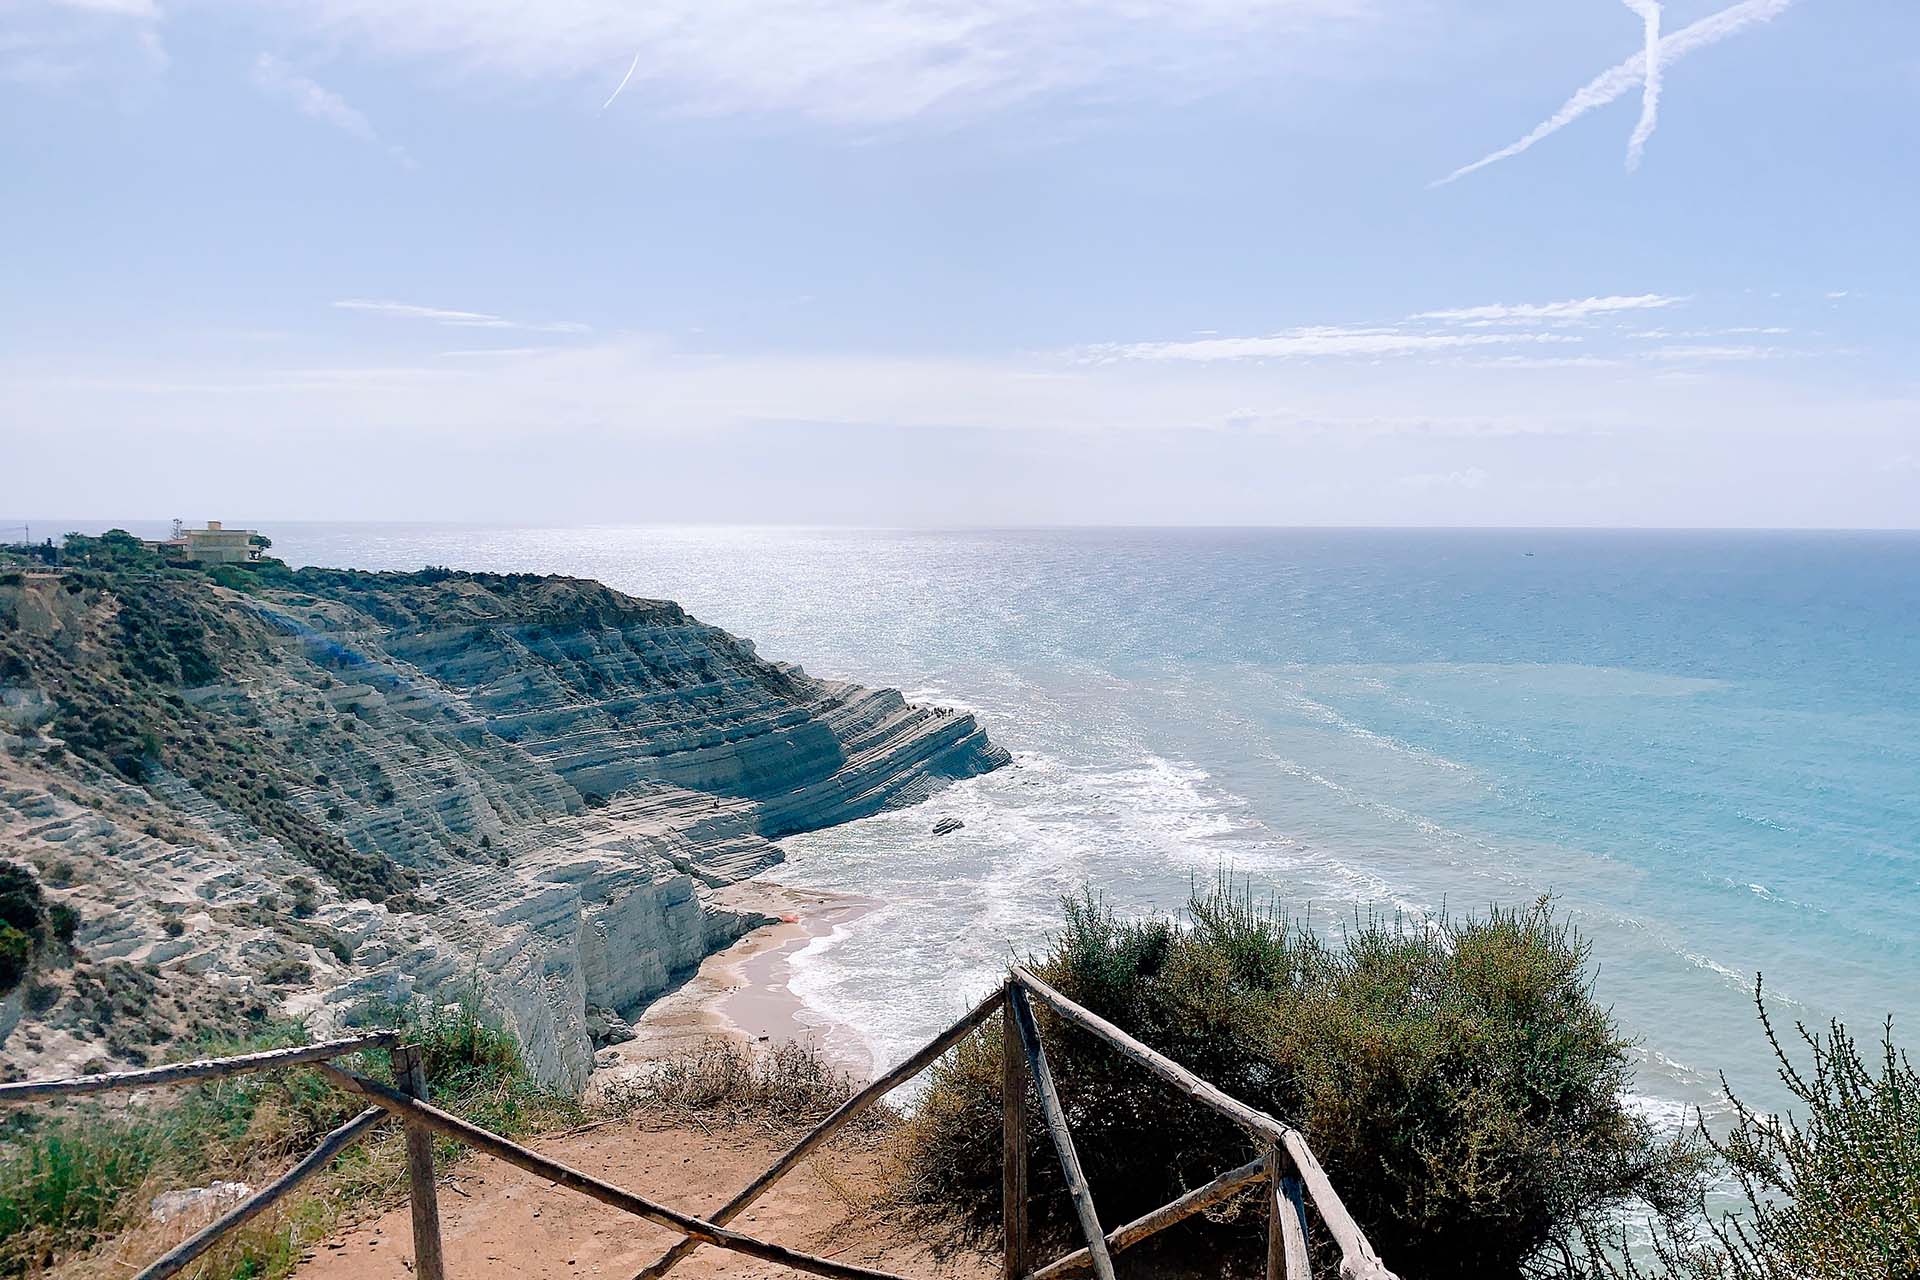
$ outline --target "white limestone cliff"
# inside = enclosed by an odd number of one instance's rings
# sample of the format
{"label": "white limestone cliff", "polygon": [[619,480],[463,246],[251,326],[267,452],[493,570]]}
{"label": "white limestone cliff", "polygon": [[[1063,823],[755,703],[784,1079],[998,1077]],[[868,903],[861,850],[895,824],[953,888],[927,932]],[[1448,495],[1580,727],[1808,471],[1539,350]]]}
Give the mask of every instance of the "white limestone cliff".
{"label": "white limestone cliff", "polygon": [[[162,749],[136,782],[65,746],[61,729],[126,634],[114,624],[127,586],[71,591],[53,577],[0,585],[0,633],[10,621],[19,656],[0,670],[0,857],[35,868],[47,895],[81,913],[74,964],[50,966],[7,998],[0,1026],[7,1072],[18,1076],[130,1061],[236,1011],[302,1016],[318,1034],[370,1020],[385,1005],[451,1000],[468,990],[517,1034],[538,1077],[577,1087],[592,1067],[589,1009],[629,1014],[765,917],[715,903],[714,892],[780,860],[774,838],[918,801],[942,784],[1006,762],[967,712],[909,704],[899,693],[815,679],[665,602],[637,601],[578,580],[330,574],[243,595],[200,582],[180,607],[218,624],[220,680],[160,690],[183,717],[244,735],[280,822],[299,848],[261,826],[193,757]],[[415,886],[376,902],[363,869],[386,867]],[[361,860],[360,880],[315,863],[317,847]]]}

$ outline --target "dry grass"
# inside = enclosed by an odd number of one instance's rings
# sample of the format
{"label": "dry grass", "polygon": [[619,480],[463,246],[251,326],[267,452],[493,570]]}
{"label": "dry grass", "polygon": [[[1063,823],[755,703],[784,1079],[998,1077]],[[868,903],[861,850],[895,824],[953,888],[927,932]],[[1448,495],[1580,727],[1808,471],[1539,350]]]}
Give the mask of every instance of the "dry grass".
{"label": "dry grass", "polygon": [[[797,1042],[785,1042],[764,1053],[717,1037],[649,1064],[631,1079],[608,1087],[596,1112],[661,1128],[692,1122],[704,1126],[751,1127],[770,1132],[790,1132],[812,1127],[854,1094],[856,1087],[850,1076],[827,1063],[815,1047]],[[891,1123],[892,1115],[883,1108],[873,1108],[851,1127],[871,1133]]]}
{"label": "dry grass", "polygon": [[[828,1064],[813,1045],[790,1041],[765,1050],[716,1038],[648,1064],[645,1073],[608,1089],[595,1113],[604,1118],[639,1124],[650,1129],[696,1128],[712,1136],[743,1130],[795,1140],[850,1098],[859,1086],[847,1074]],[[905,1115],[882,1102],[861,1113],[789,1176],[809,1178],[853,1219],[909,1229],[932,1222],[923,1196],[912,1188]],[[950,1227],[942,1223],[942,1237],[953,1235]]]}

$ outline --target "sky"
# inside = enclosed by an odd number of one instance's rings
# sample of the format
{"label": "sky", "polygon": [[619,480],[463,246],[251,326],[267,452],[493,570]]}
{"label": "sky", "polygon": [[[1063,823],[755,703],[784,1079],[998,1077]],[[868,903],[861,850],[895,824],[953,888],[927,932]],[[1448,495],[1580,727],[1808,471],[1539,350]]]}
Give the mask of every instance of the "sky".
{"label": "sky", "polygon": [[200,0],[0,0],[0,523],[37,516],[627,523],[1920,526],[1920,235],[1920,5],[1902,0]]}

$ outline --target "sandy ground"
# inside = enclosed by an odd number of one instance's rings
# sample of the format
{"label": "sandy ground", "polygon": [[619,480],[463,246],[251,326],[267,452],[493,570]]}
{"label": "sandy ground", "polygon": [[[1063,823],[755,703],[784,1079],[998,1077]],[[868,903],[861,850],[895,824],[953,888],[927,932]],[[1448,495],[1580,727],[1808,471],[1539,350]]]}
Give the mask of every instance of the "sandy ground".
{"label": "sandy ground", "polygon": [[[725,897],[781,918],[710,958],[676,990],[653,1002],[634,1023],[637,1039],[602,1051],[587,1096],[656,1060],[715,1036],[762,1047],[794,1040],[810,1043],[858,1080],[874,1069],[863,1040],[808,1010],[787,988],[793,955],[873,908],[867,899],[750,882],[721,891]],[[443,1174],[439,1208],[449,1277],[610,1277],[628,1280],[680,1237],[494,1160],[471,1155]],[[855,1145],[834,1144],[797,1168],[732,1224],[735,1229],[786,1246],[907,1276],[982,1280],[999,1275],[998,1257],[938,1251],[874,1207],[888,1180],[884,1154]],[[530,1141],[529,1145],[571,1166],[687,1212],[712,1211],[771,1163],[797,1135],[691,1124],[659,1130],[625,1119]],[[318,1245],[295,1274],[302,1280],[411,1280],[413,1247],[408,1207],[403,1203]],[[676,1277],[772,1277],[796,1274],[782,1267],[705,1247],[675,1269]]]}
{"label": "sandy ground", "polygon": [[[627,1280],[671,1246],[679,1236],[496,1161],[471,1156],[446,1174],[440,1193],[444,1249],[449,1277],[611,1278]],[[907,1276],[981,1280],[998,1275],[997,1258],[967,1253],[939,1255],[904,1229],[865,1207],[883,1180],[884,1159],[871,1151],[829,1149],[798,1167],[732,1224],[736,1230],[794,1248]],[[535,1140],[533,1145],[563,1162],[685,1211],[712,1210],[776,1158],[786,1143],[779,1137],[743,1130],[674,1129],[656,1132],[622,1123],[566,1137]],[[411,1280],[413,1252],[409,1212],[404,1204],[325,1242],[295,1274],[304,1280]],[[770,1277],[796,1274],[784,1267],[705,1247],[675,1268],[675,1277]]]}
{"label": "sandy ground", "polygon": [[[806,946],[873,908],[865,899],[749,883],[722,892],[780,919],[714,956],[677,989],[654,1002],[634,1024],[636,1040],[601,1051],[588,1096],[657,1059],[716,1036],[759,1047],[794,1040],[811,1043],[855,1078],[867,1078],[874,1066],[860,1037],[813,1014],[787,988],[792,957]],[[449,1277],[610,1277],[627,1280],[678,1240],[679,1236],[496,1161],[470,1155],[444,1177],[439,1201]],[[740,1231],[797,1249],[908,1276],[982,1280],[999,1274],[997,1257],[940,1253],[871,1206],[886,1188],[886,1158],[874,1150],[835,1145],[805,1162],[731,1225]],[[652,1128],[619,1120],[529,1144],[565,1163],[687,1212],[711,1211],[770,1164],[796,1135],[773,1135],[746,1128]],[[413,1275],[410,1215],[404,1203],[323,1243],[296,1273],[303,1280],[407,1280]],[[674,1270],[677,1277],[769,1277],[795,1274],[782,1267],[705,1247]]]}
{"label": "sandy ground", "polygon": [[[874,907],[866,899],[751,882],[721,890],[722,897],[781,918],[708,959],[693,976],[653,1003],[634,1022],[636,1040],[600,1051],[587,1098],[656,1061],[714,1036],[761,1048],[792,1040],[811,1044],[856,1079],[869,1078],[874,1065],[861,1037],[813,1013],[787,988],[793,956]],[[471,1155],[445,1174],[440,1199],[448,1275],[456,1277],[630,1277],[676,1241],[677,1235],[497,1162]],[[803,1164],[732,1224],[737,1230],[801,1250],[915,1277],[981,1278],[998,1275],[998,1259],[973,1255],[942,1256],[870,1207],[885,1188],[885,1160],[879,1152],[833,1146]],[[715,1209],[775,1159],[795,1135],[772,1135],[745,1128],[650,1128],[620,1120],[572,1134],[533,1139],[529,1145],[574,1167],[688,1212]],[[322,1243],[296,1274],[303,1280],[406,1280],[413,1274],[410,1213],[404,1204]],[[674,1270],[677,1277],[769,1277],[795,1274],[775,1265],[705,1247]]]}
{"label": "sandy ground", "polygon": [[789,989],[792,958],[811,944],[872,910],[876,904],[858,896],[798,889],[775,884],[747,882],[720,890],[719,899],[779,917],[782,922],[759,929],[711,957],[684,984],[653,1001],[633,1023],[636,1040],[601,1050],[587,1096],[656,1060],[715,1036],[746,1044],[776,1044],[794,1040],[815,1046],[827,1060],[857,1080],[870,1079],[876,1067],[865,1041],[854,1030],[829,1021],[805,1005]]}

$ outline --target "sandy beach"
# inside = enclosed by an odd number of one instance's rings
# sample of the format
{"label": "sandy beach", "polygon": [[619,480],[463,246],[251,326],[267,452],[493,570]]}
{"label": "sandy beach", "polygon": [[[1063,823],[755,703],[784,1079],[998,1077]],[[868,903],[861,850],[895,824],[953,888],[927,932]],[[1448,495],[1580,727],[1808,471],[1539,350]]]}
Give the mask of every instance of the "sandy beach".
{"label": "sandy beach", "polygon": [[830,1063],[857,1079],[870,1078],[877,1065],[864,1038],[853,1028],[832,1021],[805,1004],[790,988],[794,956],[874,909],[875,902],[855,895],[801,889],[751,880],[718,890],[715,900],[729,907],[759,911],[776,919],[708,958],[686,980],[651,1002],[632,1023],[636,1039],[598,1051],[588,1096],[657,1060],[716,1036],[752,1046],[797,1041],[815,1046]]}

